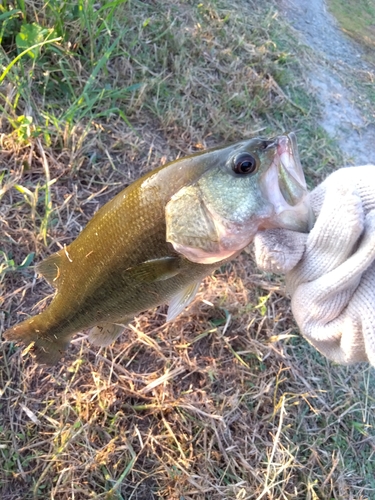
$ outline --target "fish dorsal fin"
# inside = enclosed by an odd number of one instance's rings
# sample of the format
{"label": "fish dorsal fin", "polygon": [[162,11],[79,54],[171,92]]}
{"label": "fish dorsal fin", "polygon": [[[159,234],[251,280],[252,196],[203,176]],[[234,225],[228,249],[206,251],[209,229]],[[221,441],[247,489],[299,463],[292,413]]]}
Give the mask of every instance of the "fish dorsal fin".
{"label": "fish dorsal fin", "polygon": [[61,250],[59,252],[55,253],[48,257],[38,264],[37,264],[36,268],[37,272],[41,274],[46,280],[50,284],[56,288],[58,288],[59,280],[60,275],[61,277],[61,268],[63,264],[64,257]]}
{"label": "fish dorsal fin", "polygon": [[171,321],[177,317],[193,300],[200,286],[201,281],[197,281],[190,284],[186,287],[180,291],[171,299],[169,303],[169,307],[167,317],[167,322]]}
{"label": "fish dorsal fin", "polygon": [[180,257],[164,257],[162,258],[149,260],[128,269],[123,274],[139,282],[144,282],[151,283],[165,280],[177,275],[180,271]]}
{"label": "fish dorsal fin", "polygon": [[91,329],[88,335],[88,339],[93,345],[100,346],[104,347],[109,345],[114,342],[117,338],[123,331],[126,323],[127,323],[132,319],[126,319],[120,322],[125,324],[103,323],[99,324]]}

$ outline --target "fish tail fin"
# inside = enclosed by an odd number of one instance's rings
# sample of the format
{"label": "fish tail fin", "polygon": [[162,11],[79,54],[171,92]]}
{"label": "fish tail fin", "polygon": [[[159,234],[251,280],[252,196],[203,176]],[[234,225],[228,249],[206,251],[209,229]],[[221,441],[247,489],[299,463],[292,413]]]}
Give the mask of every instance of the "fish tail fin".
{"label": "fish tail fin", "polygon": [[56,364],[63,354],[69,341],[69,338],[63,337],[58,337],[45,329],[45,325],[49,322],[44,319],[45,313],[39,315],[26,320],[6,330],[3,334],[3,339],[16,342],[21,342],[30,348],[25,350],[31,353],[38,363],[50,365]]}

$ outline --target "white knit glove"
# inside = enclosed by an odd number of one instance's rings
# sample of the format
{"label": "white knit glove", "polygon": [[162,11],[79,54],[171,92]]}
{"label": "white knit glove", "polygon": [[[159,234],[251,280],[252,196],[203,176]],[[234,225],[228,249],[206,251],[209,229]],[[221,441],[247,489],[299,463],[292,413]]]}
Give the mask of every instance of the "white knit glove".
{"label": "white knit glove", "polygon": [[317,220],[309,235],[277,229],[260,232],[254,240],[257,265],[267,272],[286,273],[287,288],[292,298],[292,310],[301,332],[310,343],[324,355],[335,362],[345,364],[368,360],[375,367],[375,164],[341,169],[332,174],[311,193],[311,204]]}

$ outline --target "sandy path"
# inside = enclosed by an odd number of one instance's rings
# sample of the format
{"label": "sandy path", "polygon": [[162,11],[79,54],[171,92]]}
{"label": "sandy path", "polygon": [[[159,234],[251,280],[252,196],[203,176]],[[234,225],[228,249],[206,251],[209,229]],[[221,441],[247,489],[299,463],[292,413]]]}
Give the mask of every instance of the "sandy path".
{"label": "sandy path", "polygon": [[366,103],[360,105],[355,102],[353,91],[346,87],[344,82],[346,78],[355,79],[358,72],[369,72],[372,80],[375,81],[375,68],[368,65],[362,58],[362,48],[345,35],[339,28],[334,18],[327,10],[324,0],[282,0],[280,4],[285,17],[300,34],[301,41],[316,51],[321,57],[321,62],[318,66],[313,68],[309,76],[311,87],[318,97],[322,105],[322,113],[321,124],[330,136],[336,139],[348,157],[348,164],[352,163],[356,164],[375,163],[375,123],[368,121],[364,115]]}

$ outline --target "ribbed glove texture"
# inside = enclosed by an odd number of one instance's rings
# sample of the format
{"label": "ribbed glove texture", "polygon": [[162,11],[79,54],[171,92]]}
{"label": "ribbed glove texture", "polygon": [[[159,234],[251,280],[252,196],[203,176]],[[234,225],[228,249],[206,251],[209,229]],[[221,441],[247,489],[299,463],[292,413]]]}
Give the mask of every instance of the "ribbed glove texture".
{"label": "ribbed glove texture", "polygon": [[311,204],[316,217],[316,223],[308,235],[285,230],[270,230],[259,233],[255,239],[255,253],[258,266],[265,271],[286,274],[287,289],[292,298],[292,310],[301,332],[308,341],[325,356],[338,363],[346,364],[368,360],[375,367],[375,164],[341,169],[332,174],[311,193]]}

